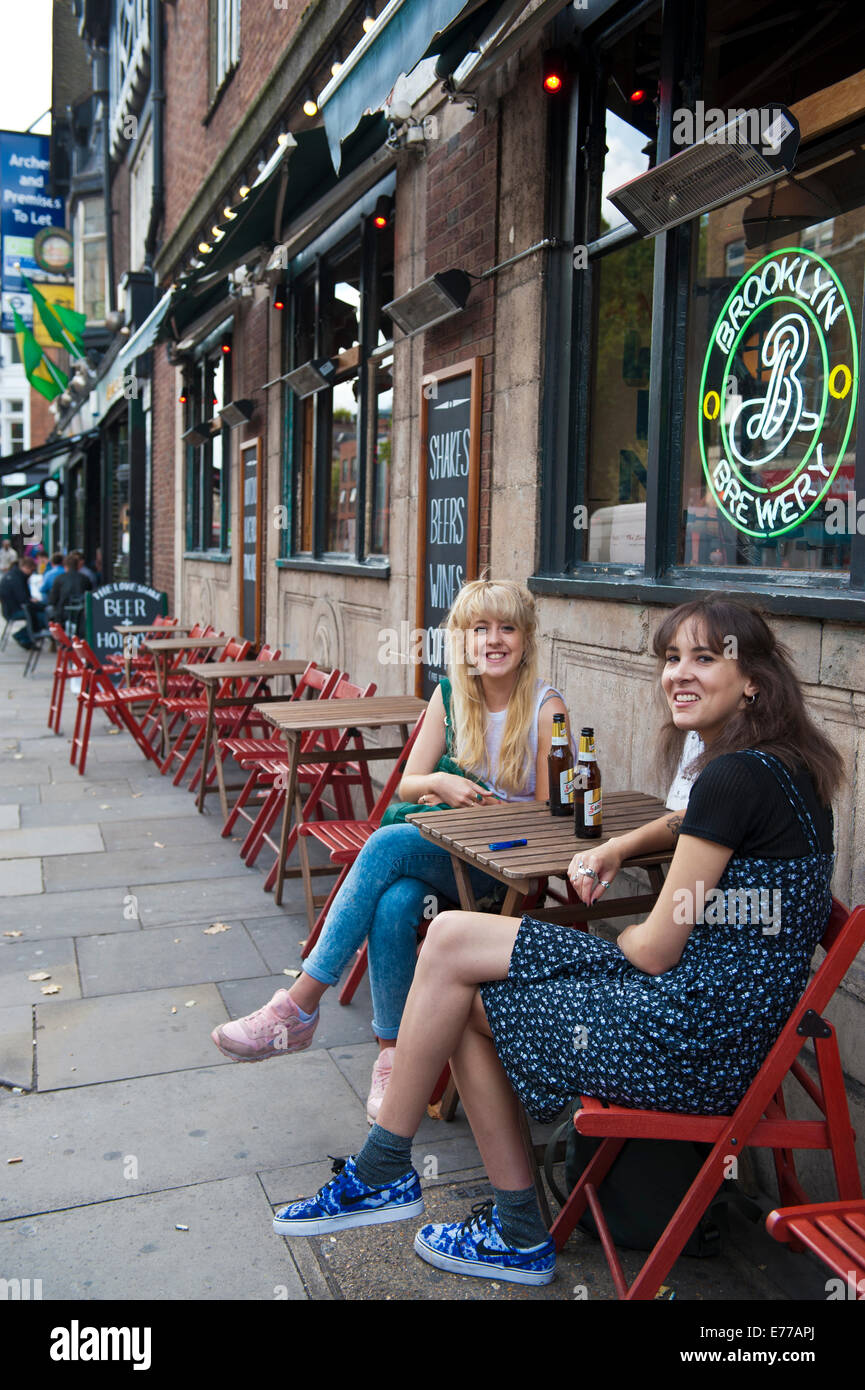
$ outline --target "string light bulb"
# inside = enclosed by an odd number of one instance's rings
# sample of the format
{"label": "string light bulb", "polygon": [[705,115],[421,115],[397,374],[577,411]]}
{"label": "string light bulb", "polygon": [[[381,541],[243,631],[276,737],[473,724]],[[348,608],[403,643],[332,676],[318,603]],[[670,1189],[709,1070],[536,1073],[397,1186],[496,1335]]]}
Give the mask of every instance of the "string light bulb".
{"label": "string light bulb", "polygon": [[368,33],[375,25],[376,21],[373,5],[369,2],[366,6],[362,25],[364,33]]}
{"label": "string light bulb", "polygon": [[318,105],[310,90],[308,90],[303,102],[302,109],[304,113],[307,117],[314,117],[318,112]]}

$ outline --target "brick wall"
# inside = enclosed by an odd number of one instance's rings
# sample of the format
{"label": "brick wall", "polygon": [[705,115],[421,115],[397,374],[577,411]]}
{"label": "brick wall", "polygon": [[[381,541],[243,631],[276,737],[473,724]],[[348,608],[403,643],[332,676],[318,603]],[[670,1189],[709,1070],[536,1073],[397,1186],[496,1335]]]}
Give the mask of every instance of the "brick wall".
{"label": "brick wall", "polygon": [[[497,229],[497,193],[499,154],[499,117],[497,108],[486,108],[429,156],[427,164],[427,276],[456,266],[476,275],[496,263]],[[495,288],[493,278],[473,286],[465,311],[425,334],[424,374],[429,374],[474,356],[483,357],[478,569],[489,563],[494,363]]]}
{"label": "brick wall", "polygon": [[177,0],[177,4],[164,6],[164,83],[167,96],[165,115],[165,163],[166,207],[162,238],[167,241],[203,181],[218,163],[226,144],[244,120],[248,107],[257,95],[289,42],[301,14],[307,9],[307,0],[286,0],[285,7],[276,7],[273,0],[243,0],[241,15],[241,57],[208,121],[208,59],[207,0]]}

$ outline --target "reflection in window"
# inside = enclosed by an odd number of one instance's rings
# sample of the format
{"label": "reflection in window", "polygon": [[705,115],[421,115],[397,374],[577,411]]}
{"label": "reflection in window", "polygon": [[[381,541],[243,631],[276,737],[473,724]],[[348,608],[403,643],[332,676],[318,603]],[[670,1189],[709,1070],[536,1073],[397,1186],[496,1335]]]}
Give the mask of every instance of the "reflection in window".
{"label": "reflection in window", "polygon": [[602,257],[597,268],[597,307],[590,419],[590,443],[585,492],[588,520],[587,554],[581,557],[595,562],[642,563],[644,550],[650,353],[654,247],[651,240],[639,240]]}

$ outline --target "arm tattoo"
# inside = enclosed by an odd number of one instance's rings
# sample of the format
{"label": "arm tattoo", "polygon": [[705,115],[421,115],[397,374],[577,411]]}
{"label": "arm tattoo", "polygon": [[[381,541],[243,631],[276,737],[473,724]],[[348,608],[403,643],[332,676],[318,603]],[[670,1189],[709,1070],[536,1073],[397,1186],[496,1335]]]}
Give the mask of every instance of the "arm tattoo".
{"label": "arm tattoo", "polygon": [[667,827],[670,831],[673,838],[677,837],[680,831],[683,819],[682,815],[675,815],[666,822]]}

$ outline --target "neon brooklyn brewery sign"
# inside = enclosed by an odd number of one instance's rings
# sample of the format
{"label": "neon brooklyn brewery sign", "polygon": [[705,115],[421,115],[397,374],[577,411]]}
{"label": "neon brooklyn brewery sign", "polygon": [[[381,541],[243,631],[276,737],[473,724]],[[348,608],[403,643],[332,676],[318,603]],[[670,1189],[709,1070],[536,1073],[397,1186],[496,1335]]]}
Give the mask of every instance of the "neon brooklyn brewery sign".
{"label": "neon brooklyn brewery sign", "polygon": [[781,536],[802,524],[824,499],[843,460],[854,419],[858,378],[856,332],[849,302],[841,282],[823,258],[800,248],[785,248],[761,259],[739,280],[714,325],[704,363],[700,389],[699,438],[703,472],[720,511],[736,529],[763,540]]}

